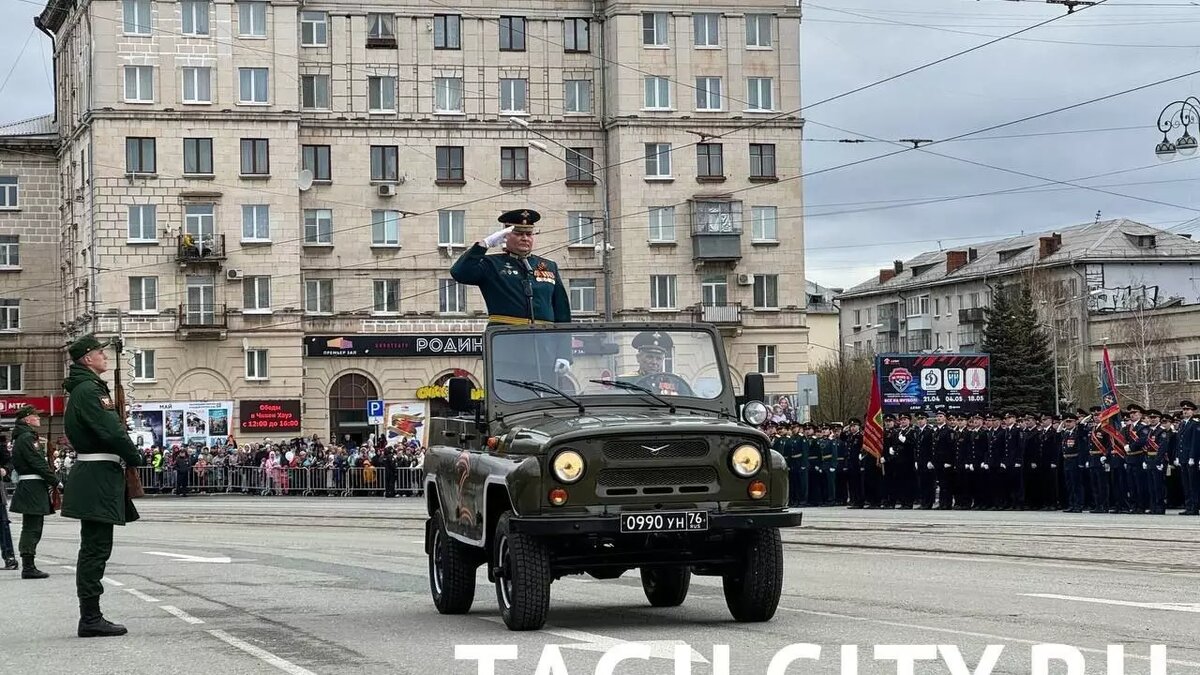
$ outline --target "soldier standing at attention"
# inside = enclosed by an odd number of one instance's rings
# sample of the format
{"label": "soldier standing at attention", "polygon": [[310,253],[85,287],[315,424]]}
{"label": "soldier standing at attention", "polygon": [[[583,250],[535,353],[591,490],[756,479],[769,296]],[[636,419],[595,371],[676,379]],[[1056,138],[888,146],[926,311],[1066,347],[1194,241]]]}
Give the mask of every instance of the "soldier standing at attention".
{"label": "soldier standing at attention", "polygon": [[35,561],[37,548],[42,536],[45,516],[53,513],[50,497],[50,488],[56,486],[61,489],[61,484],[48,465],[46,454],[40,447],[36,427],[40,427],[40,415],[34,406],[24,405],[15,414],[16,423],[14,429],[13,466],[19,475],[18,484],[12,500],[11,512],[23,514],[22,527],[18,548],[22,561],[22,579],[42,579],[50,576],[36,568]]}
{"label": "soldier standing at attention", "polygon": [[19,568],[14,555],[8,511],[6,504],[7,494],[3,482],[7,480],[9,463],[11,458],[8,451],[6,438],[0,435],[0,554],[2,554],[4,565],[3,569],[7,571],[15,570]]}
{"label": "soldier standing at attention", "polygon": [[66,434],[78,456],[70,477],[70,488],[65,491],[62,516],[81,520],[81,540],[76,569],[77,594],[80,604],[79,637],[116,636],[127,634],[126,628],[108,621],[101,613],[99,601],[104,589],[101,582],[113,546],[113,526],[138,521],[139,515],[128,495],[122,460],[131,468],[143,464],[141,455],[128,436],[107,383],[100,377],[108,368],[106,343],[90,335],[79,339],[68,348],[72,363],[64,387],[69,394],[64,423]]}
{"label": "soldier standing at attention", "polygon": [[1197,432],[1197,422],[1193,415],[1196,409],[1196,405],[1190,401],[1184,399],[1181,403],[1181,420],[1178,425],[1178,447],[1177,464],[1181,470],[1184,495],[1184,511],[1179,515],[1200,515],[1200,502],[1198,498],[1200,494],[1200,475],[1197,471],[1197,454],[1196,445],[1200,438]]}

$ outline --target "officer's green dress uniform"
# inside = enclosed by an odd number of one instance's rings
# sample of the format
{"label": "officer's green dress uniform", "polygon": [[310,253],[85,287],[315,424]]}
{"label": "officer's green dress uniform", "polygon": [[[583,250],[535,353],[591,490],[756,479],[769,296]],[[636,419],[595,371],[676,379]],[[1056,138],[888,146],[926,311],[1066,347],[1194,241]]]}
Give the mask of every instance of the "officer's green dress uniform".
{"label": "officer's green dress uniform", "polygon": [[62,516],[81,520],[81,544],[77,560],[76,581],[81,613],[79,636],[121,635],[127,632],[123,627],[107,622],[99,610],[99,599],[103,592],[101,581],[113,544],[113,526],[138,521],[139,515],[128,495],[121,461],[132,468],[144,463],[122,423],[109,387],[100,376],[78,361],[89,352],[107,346],[90,335],[73,343],[69,349],[72,362],[64,386],[69,396],[64,419],[65,432],[77,455],[64,496]]}
{"label": "officer's green dress uniform", "polygon": [[22,578],[31,579],[45,578],[50,575],[37,569],[35,562],[37,548],[43,533],[44,517],[53,513],[49,490],[60,483],[58,478],[49,467],[45,453],[41,450],[36,430],[22,420],[38,412],[31,406],[23,406],[16,414],[17,422],[14,427],[13,466],[18,474],[18,483],[14,493],[10,511],[23,514],[22,529],[18,547],[18,551],[22,559]]}

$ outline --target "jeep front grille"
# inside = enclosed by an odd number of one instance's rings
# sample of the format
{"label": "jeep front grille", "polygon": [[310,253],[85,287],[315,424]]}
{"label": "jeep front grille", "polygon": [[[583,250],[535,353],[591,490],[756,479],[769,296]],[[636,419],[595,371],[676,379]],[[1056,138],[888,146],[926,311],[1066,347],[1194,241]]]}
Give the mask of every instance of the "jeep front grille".
{"label": "jeep front grille", "polygon": [[711,492],[718,489],[718,478],[716,470],[712,467],[703,466],[699,467],[679,467],[632,469],[605,469],[600,472],[597,479],[598,492],[607,496],[667,495],[676,494],[698,494]]}
{"label": "jeep front grille", "polygon": [[614,440],[603,443],[603,455],[607,460],[626,461],[690,458],[701,458],[707,456],[709,449],[707,442],[702,439],[681,439],[677,440],[651,439],[646,441],[624,440]]}

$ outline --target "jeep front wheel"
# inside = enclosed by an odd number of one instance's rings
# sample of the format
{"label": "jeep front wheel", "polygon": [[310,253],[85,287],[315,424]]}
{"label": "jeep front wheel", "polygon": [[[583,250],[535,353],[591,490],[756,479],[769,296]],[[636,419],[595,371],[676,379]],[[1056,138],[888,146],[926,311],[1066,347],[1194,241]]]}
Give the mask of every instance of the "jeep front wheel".
{"label": "jeep front wheel", "polygon": [[492,553],[495,570],[495,583],[497,598],[503,621],[510,630],[517,631],[538,630],[543,626],[549,613],[551,577],[549,553],[544,544],[535,537],[511,531],[510,520],[513,512],[509,511],[501,515],[496,528]]}
{"label": "jeep front wheel", "polygon": [[471,551],[463,544],[448,536],[440,510],[434,512],[431,518],[431,533],[432,539],[429,556],[429,574],[431,594],[436,608],[441,614],[463,614],[468,612],[473,603],[476,587],[476,569],[478,565]]}
{"label": "jeep front wheel", "polygon": [[690,587],[691,571],[689,567],[660,567],[656,568],[641,568],[641,578],[644,592],[651,605],[655,607],[673,607],[681,605],[686,598]]}
{"label": "jeep front wheel", "polygon": [[747,532],[739,543],[741,551],[740,560],[723,574],[723,589],[727,605],[734,619],[740,622],[761,622],[770,620],[776,612],[782,591],[783,569],[783,554],[781,537],[777,527]]}

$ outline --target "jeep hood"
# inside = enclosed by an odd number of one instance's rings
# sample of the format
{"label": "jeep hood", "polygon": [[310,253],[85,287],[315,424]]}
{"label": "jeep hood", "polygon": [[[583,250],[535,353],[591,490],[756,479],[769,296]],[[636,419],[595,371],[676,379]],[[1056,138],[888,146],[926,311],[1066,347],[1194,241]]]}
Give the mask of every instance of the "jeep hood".
{"label": "jeep hood", "polygon": [[621,435],[718,435],[739,436],[764,442],[767,438],[762,432],[728,418],[720,418],[710,415],[631,412],[608,412],[594,415],[553,417],[542,414],[510,420],[511,428],[505,439],[509,442],[509,453],[530,454],[539,452],[549,444],[581,438]]}

